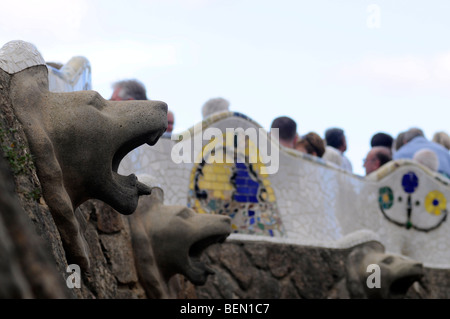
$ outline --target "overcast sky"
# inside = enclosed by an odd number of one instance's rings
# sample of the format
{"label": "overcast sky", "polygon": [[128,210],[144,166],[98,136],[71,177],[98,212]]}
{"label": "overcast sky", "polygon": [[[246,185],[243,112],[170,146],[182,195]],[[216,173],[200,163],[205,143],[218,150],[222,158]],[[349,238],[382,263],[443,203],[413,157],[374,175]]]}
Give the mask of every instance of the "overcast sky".
{"label": "overcast sky", "polygon": [[450,29],[450,1],[387,0],[383,1],[345,0],[276,1],[254,0],[132,0],[125,1],[81,0],[16,0],[3,3],[0,13],[0,47],[8,41],[20,39],[33,43],[47,61],[66,63],[72,57],[82,55],[91,62],[93,89],[109,100],[112,93],[111,85],[116,80],[136,78],[146,85],[149,98],[166,102],[175,114],[175,132],[185,130],[201,120],[201,106],[211,97],[223,97],[230,101],[231,109],[246,114],[267,129],[274,118],[283,115],[290,116],[297,121],[300,135],[313,130],[323,136],[326,129],[333,126],[342,127],[346,132],[348,147],[347,155],[352,162],[355,174],[364,175],[362,161],[369,150],[370,137],[379,130],[395,135],[413,126],[421,127],[429,139],[438,130],[449,131],[450,107],[450,44],[448,33]]}

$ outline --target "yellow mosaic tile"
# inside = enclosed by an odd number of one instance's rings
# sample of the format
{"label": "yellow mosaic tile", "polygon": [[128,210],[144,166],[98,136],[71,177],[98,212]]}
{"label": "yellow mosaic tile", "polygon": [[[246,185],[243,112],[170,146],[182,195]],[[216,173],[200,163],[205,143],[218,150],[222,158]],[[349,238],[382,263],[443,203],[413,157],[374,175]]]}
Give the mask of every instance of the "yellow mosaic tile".
{"label": "yellow mosaic tile", "polygon": [[213,195],[215,198],[224,200],[225,199],[224,192],[215,190],[213,193]]}
{"label": "yellow mosaic tile", "polygon": [[213,165],[205,165],[202,169],[204,176],[208,174],[212,174],[214,173],[213,169]]}
{"label": "yellow mosaic tile", "polygon": [[194,209],[198,212],[196,213],[205,214],[207,213],[202,207],[199,201],[199,200],[196,199],[195,201],[195,205]]}
{"label": "yellow mosaic tile", "polygon": [[212,189],[212,184],[214,183],[202,180],[199,179],[198,184],[199,188],[204,189]]}
{"label": "yellow mosaic tile", "polygon": [[210,173],[208,174],[204,174],[204,180],[209,181],[215,182],[217,180],[216,175],[212,174],[214,173]]}
{"label": "yellow mosaic tile", "polygon": [[229,174],[230,172],[229,168],[223,166],[223,164],[214,164],[216,165],[211,165],[213,172],[213,173],[218,174]]}
{"label": "yellow mosaic tile", "polygon": [[219,182],[229,182],[230,178],[230,174],[219,174],[221,175],[216,175],[216,180]]}
{"label": "yellow mosaic tile", "polygon": [[270,180],[266,179],[265,179],[262,181],[264,186],[270,186],[271,185]]}
{"label": "yellow mosaic tile", "polygon": [[229,183],[225,184],[224,185],[224,189],[222,190],[226,191],[230,191],[234,190],[233,186]]}
{"label": "yellow mosaic tile", "polygon": [[222,191],[226,190],[226,185],[227,184],[223,183],[214,182],[212,186],[213,186],[212,189],[214,190],[218,190]]}

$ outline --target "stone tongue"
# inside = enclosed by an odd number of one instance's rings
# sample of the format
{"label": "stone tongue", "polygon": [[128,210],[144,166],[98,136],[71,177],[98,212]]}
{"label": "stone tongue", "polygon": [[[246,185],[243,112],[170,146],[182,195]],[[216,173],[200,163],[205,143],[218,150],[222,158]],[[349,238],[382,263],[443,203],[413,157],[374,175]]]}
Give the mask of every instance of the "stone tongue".
{"label": "stone tongue", "polygon": [[141,196],[142,195],[150,195],[151,193],[151,187],[146,185],[147,184],[142,183],[138,181],[137,182],[136,186],[138,190],[138,194]]}

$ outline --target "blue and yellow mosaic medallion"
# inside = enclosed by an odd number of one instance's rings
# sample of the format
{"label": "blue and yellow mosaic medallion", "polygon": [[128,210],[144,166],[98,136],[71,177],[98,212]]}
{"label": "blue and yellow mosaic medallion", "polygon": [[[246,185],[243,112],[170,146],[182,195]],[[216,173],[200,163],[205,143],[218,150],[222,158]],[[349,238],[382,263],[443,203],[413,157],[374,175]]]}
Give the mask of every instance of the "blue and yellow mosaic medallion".
{"label": "blue and yellow mosaic medallion", "polygon": [[[404,205],[406,218],[406,222],[401,222],[392,217],[389,211],[393,206],[395,202],[394,197],[394,192],[390,187],[386,186],[379,189],[379,207],[385,218],[391,222],[401,227],[408,229],[414,228],[413,229],[426,232],[431,231],[437,228],[446,220],[447,214],[447,201],[444,195],[440,192],[436,190],[430,191],[425,197],[423,201],[413,197],[419,185],[419,179],[414,172],[408,172],[402,176],[401,185],[403,189],[404,193],[400,194],[397,199],[399,203],[397,206]],[[422,213],[423,209],[419,208],[423,205],[426,212],[433,216],[441,216],[443,217],[435,221],[433,225],[426,227],[421,226],[413,223],[412,220],[413,213],[418,214]]]}
{"label": "blue and yellow mosaic medallion", "polygon": [[[188,205],[199,213],[222,214],[231,217],[233,233],[251,234],[282,237],[285,232],[278,211],[276,199],[268,175],[264,173],[264,165],[259,156],[255,145],[248,140],[243,150],[236,149],[233,144],[228,143],[235,139],[227,139],[224,133],[223,145],[217,145],[215,140],[204,146],[201,161],[193,166],[190,178]],[[218,158],[216,150],[222,150],[222,155]],[[210,161],[210,155],[215,155],[216,161]],[[223,161],[216,160],[223,157]]]}
{"label": "blue and yellow mosaic medallion", "polygon": [[444,195],[440,192],[436,190],[433,190],[426,195],[425,200],[425,207],[428,213],[438,216],[444,213],[446,213],[446,207],[447,201]]}

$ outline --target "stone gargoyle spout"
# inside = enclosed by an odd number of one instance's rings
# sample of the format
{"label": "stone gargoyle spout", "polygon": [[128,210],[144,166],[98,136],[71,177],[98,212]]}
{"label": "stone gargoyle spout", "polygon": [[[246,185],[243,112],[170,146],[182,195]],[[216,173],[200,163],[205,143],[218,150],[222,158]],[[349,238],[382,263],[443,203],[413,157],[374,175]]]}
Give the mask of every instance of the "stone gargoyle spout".
{"label": "stone gargoyle spout", "polygon": [[167,104],[159,101],[108,101],[95,91],[85,91],[58,93],[49,92],[48,70],[41,55],[32,44],[22,41],[11,41],[0,49],[0,72],[6,72],[3,78],[8,78],[10,82],[9,96],[14,113],[23,126],[34,161],[44,197],[60,233],[68,259],[86,269],[90,266],[86,248],[75,213],[76,208],[88,199],[100,199],[122,214],[132,214],[137,207],[139,196],[150,194],[150,188],[139,181],[135,175],[123,176],[116,173],[121,160],[128,152],[145,143],[154,145],[167,128]]}
{"label": "stone gargoyle spout", "polygon": [[[347,285],[351,298],[360,299],[400,299],[405,298],[408,290],[416,281],[418,282],[424,275],[424,271],[422,263],[416,261],[403,256],[385,252],[384,246],[375,240],[355,247],[349,255],[347,259],[346,269],[347,275]],[[367,269],[369,265],[375,265],[379,267],[380,271],[379,286],[371,287],[367,284],[369,273]]]}
{"label": "stone gargoyle spout", "polygon": [[[164,205],[164,191],[158,186],[152,186],[151,195],[142,197],[135,213],[127,217],[129,218],[134,255],[140,281],[149,298],[174,298],[174,293],[170,288],[170,279],[177,274],[181,274],[195,285],[204,285],[209,275],[214,274],[214,270],[201,259],[203,252],[211,245],[223,243],[232,231],[230,218],[224,215],[204,214],[197,213],[192,209],[185,206],[171,205]],[[155,185],[147,175],[139,177],[149,185]]]}

